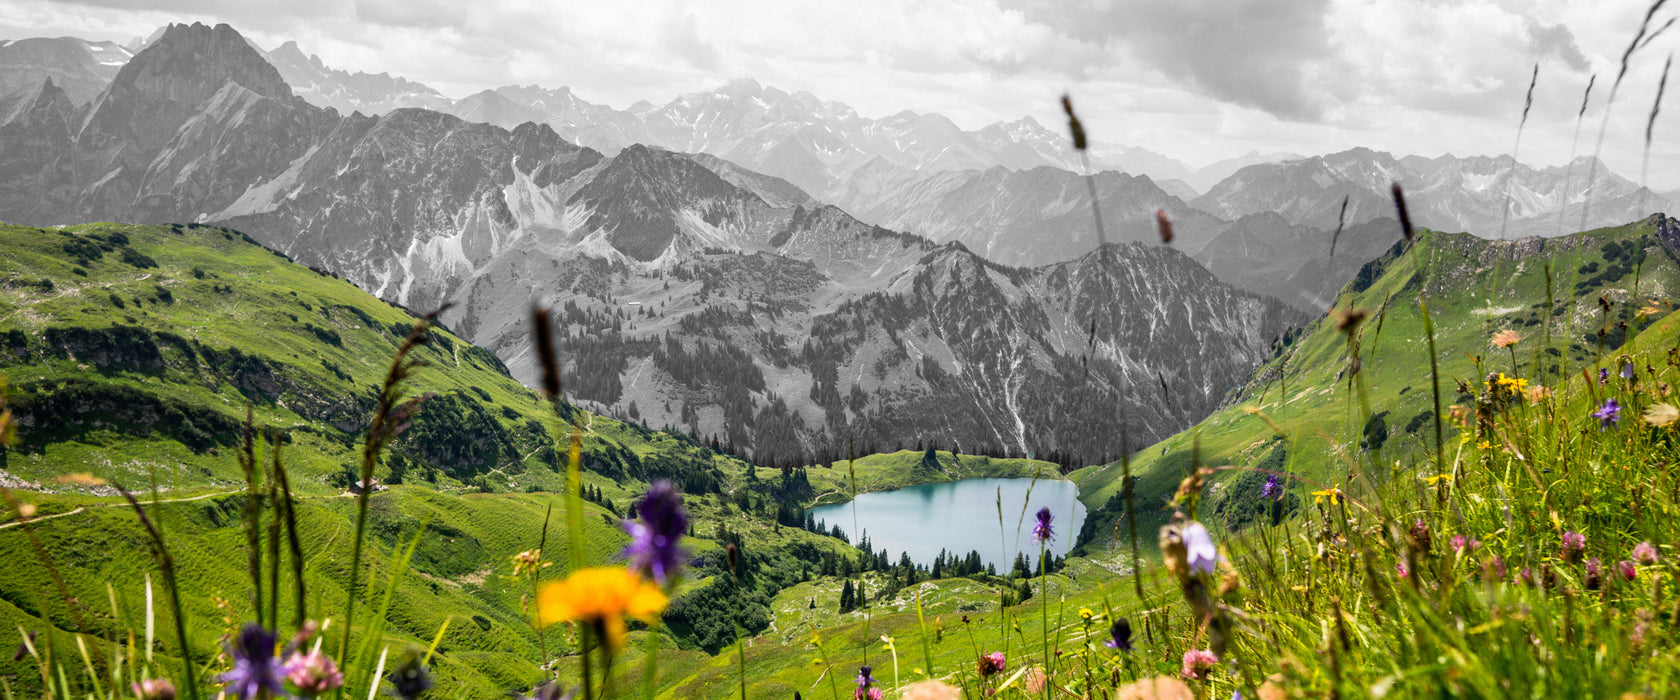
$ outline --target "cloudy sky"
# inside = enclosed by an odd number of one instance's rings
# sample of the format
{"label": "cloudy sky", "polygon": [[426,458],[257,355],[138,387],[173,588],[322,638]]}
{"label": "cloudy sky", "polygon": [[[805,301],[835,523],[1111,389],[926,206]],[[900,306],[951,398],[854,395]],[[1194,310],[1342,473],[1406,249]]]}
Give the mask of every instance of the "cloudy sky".
{"label": "cloudy sky", "polygon": [[[1054,99],[1071,92],[1093,137],[1103,142],[1145,147],[1197,166],[1250,151],[1319,154],[1361,145],[1407,155],[1510,153],[1533,67],[1540,66],[1533,108],[1519,157],[1544,166],[1568,161],[1588,77],[1598,76],[1578,148],[1591,153],[1623,52],[1646,14],[1647,0],[778,0],[637,0],[633,2],[514,0],[290,0],[278,3],[201,0],[0,0],[0,38],[67,35],[125,41],[173,21],[227,22],[266,48],[291,39],[335,68],[399,74],[456,97],[508,83],[571,87],[584,99],[623,108],[640,99],[658,103],[742,77],[847,103],[868,117],[908,110],[943,113],[968,129],[1029,114],[1055,129],[1063,125]],[[1675,28],[1636,53],[1611,111],[1603,156],[1623,176],[1639,179],[1645,128],[1664,62],[1680,37]],[[1660,190],[1680,189],[1680,108],[1679,104],[1657,119],[1649,182]],[[1676,13],[1666,8],[1653,23],[1659,27]]]}

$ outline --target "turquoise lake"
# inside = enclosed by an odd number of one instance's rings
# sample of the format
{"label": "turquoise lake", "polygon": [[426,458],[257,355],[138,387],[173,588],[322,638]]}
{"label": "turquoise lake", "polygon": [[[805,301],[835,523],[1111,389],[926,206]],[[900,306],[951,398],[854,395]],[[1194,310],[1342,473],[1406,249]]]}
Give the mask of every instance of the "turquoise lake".
{"label": "turquoise lake", "polygon": [[[1024,552],[1035,567],[1040,547],[1031,539],[1035,513],[1043,506],[1052,509],[1054,537],[1047,550],[1061,557],[1071,548],[1088,511],[1077,499],[1077,490],[1072,482],[1018,478],[983,478],[915,486],[892,491],[861,494],[849,503],[815,507],[807,511],[827,528],[838,524],[853,544],[858,544],[860,531],[870,538],[873,550],[886,549],[890,560],[896,563],[904,552],[919,564],[930,565],[941,549],[963,557],[973,550],[1003,573],[1009,569],[1017,551]],[[999,527],[997,499],[1001,491],[1004,527]],[[1027,507],[1022,520],[1023,500]]]}

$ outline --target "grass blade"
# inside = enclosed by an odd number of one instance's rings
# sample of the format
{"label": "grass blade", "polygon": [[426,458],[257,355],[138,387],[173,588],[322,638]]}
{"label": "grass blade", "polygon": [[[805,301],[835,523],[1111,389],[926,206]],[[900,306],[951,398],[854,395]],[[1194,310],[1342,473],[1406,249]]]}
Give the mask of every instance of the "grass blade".
{"label": "grass blade", "polygon": [[[406,548],[395,562],[384,593],[369,625],[365,632],[362,650],[358,652],[357,659],[362,662],[371,656],[372,648],[383,635],[387,622],[387,614],[394,599],[395,592],[429,526],[431,516],[429,515],[422,523]],[[358,663],[356,667],[365,668],[365,663]],[[377,676],[373,680],[373,685],[377,686]]]}
{"label": "grass blade", "polygon": [[[196,700],[200,697],[197,687],[197,674],[186,628],[185,619],[181,611],[180,598],[173,558],[168,549],[161,533],[146,514],[144,509],[130,492],[118,486],[118,491],[129,502],[149,536],[154,555],[164,576],[165,588],[173,615],[177,638],[182,656],[187,699]],[[148,621],[151,616],[149,603]],[[148,658],[152,651],[148,648]]]}

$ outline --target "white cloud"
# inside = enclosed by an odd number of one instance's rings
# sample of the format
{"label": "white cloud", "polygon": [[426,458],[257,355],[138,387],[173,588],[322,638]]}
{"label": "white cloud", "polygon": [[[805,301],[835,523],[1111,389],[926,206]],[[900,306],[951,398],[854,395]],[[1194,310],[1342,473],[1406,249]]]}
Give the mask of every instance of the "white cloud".
{"label": "white cloud", "polygon": [[[508,83],[570,86],[583,98],[624,107],[640,99],[658,103],[741,76],[847,103],[869,116],[908,110],[942,112],[966,128],[1030,114],[1049,126],[1063,124],[1054,98],[1072,91],[1091,134],[1101,140],[1150,148],[1198,165],[1252,150],[1319,153],[1360,145],[1406,154],[1508,152],[1533,64],[1542,64],[1533,111],[1519,156],[1528,161],[1554,163],[1568,159],[1582,87],[1591,71],[1601,75],[1597,105],[1646,6],[1644,0],[1234,0],[913,0],[755,0],[598,2],[398,0],[290,0],[284,3],[242,3],[205,0],[0,0],[0,37],[69,35],[126,40],[171,21],[228,22],[266,47],[291,39],[337,68],[403,75],[457,96]],[[1609,124],[1605,157],[1622,174],[1637,177],[1645,118],[1662,58],[1673,48],[1678,29],[1640,54]],[[1658,123],[1652,182],[1666,188],[1680,187],[1680,151],[1663,143],[1680,143],[1679,109],[1669,109]],[[1588,151],[1599,124],[1596,106],[1583,132]]]}

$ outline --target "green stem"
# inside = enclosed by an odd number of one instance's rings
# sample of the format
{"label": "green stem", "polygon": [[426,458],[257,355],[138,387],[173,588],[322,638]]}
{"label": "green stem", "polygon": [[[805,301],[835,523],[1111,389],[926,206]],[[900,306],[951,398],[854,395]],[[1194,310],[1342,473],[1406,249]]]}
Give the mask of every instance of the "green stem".
{"label": "green stem", "polygon": [[1044,686],[1044,697],[1048,700],[1051,684],[1048,680],[1053,670],[1052,659],[1053,654],[1049,642],[1048,607],[1048,590],[1049,572],[1045,556],[1046,550],[1043,540],[1040,540],[1040,556],[1038,561],[1041,577],[1041,633],[1043,648],[1046,679]]}

